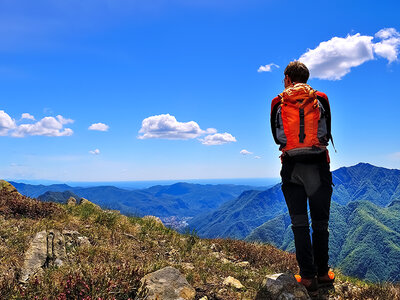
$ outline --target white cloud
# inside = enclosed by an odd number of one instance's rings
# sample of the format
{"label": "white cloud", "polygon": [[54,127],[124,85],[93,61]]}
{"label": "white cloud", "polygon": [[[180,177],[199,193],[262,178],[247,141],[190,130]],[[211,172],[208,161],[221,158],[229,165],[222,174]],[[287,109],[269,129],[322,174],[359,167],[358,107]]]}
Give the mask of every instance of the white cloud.
{"label": "white cloud", "polygon": [[94,149],[96,150],[90,150],[89,153],[95,155],[99,155],[100,154],[100,150],[98,149]]}
{"label": "white cloud", "polygon": [[28,113],[24,113],[21,115],[21,119],[24,119],[35,120],[34,116]]}
{"label": "white cloud", "polygon": [[11,135],[15,137],[34,136],[69,136],[73,134],[72,129],[68,128],[63,128],[64,125],[75,122],[73,120],[67,119],[60,115],[55,117],[57,118],[51,117],[44,117],[39,121],[35,123],[31,124],[21,124],[13,131]]}
{"label": "white cloud", "polygon": [[66,124],[73,123],[74,121],[74,120],[66,118],[62,117],[64,116],[58,115],[56,116],[57,120],[61,123],[60,124],[64,125]]}
{"label": "white cloud", "polygon": [[396,30],[395,28],[386,28],[382,29],[375,34],[376,37],[382,39],[382,40],[390,38],[394,36],[398,36],[399,34]]}
{"label": "white cloud", "polygon": [[249,150],[244,149],[240,151],[240,154],[245,155],[249,155],[254,153],[247,151]]}
{"label": "white cloud", "polygon": [[350,72],[351,68],[355,67],[375,58],[374,54],[387,59],[389,63],[397,60],[400,44],[400,34],[393,28],[384,28],[374,36],[382,41],[375,43],[371,40],[375,38],[372,36],[364,36],[359,33],[353,35],[349,35],[345,38],[339,37],[334,37],[328,41],[321,42],[315,49],[310,49],[299,58],[310,70],[310,77],[332,80],[338,80]]}
{"label": "white cloud", "polygon": [[280,68],[279,67],[279,66],[273,63],[269,64],[262,66],[259,67],[258,72],[270,72],[272,71],[272,67]]}
{"label": "white cloud", "polygon": [[390,63],[396,60],[398,56],[399,52],[400,42],[400,33],[393,28],[385,28],[376,33],[375,37],[382,39],[382,41],[374,44],[374,50],[376,54],[382,57],[387,59]]}
{"label": "white cloud", "polygon": [[[206,130],[202,130],[198,124],[194,121],[182,122],[177,121],[175,117],[169,114],[162,114],[149,117],[143,120],[141,129],[139,131],[138,139],[171,139],[173,140],[178,139],[187,140],[196,138],[205,145],[217,145],[232,142],[236,142],[236,139],[230,133],[217,133],[217,129],[213,128],[207,128]],[[198,137],[206,135],[204,139]]]}
{"label": "white cloud", "polygon": [[89,130],[104,131],[108,131],[109,127],[109,126],[103,123],[95,123],[88,127]]}
{"label": "white cloud", "polygon": [[208,134],[212,134],[217,133],[217,130],[214,128],[210,128],[206,129],[205,133]]}
{"label": "white cloud", "polygon": [[[139,131],[142,135],[138,135],[138,139],[148,139],[152,138],[173,139],[190,139],[195,138],[199,136],[204,133],[204,132],[197,123],[193,121],[187,122],[178,122],[175,117],[168,114],[162,114],[149,117],[143,120],[141,129]],[[211,128],[208,130],[216,130]]]}
{"label": "white cloud", "polygon": [[232,142],[236,142],[236,138],[234,137],[230,134],[225,132],[226,133],[218,133],[210,135],[205,136],[205,138],[203,139],[198,139],[205,145],[220,145]]}
{"label": "white cloud", "polygon": [[4,136],[8,135],[9,131],[15,128],[16,127],[15,120],[12,119],[7,113],[2,110],[0,110],[0,136]]}
{"label": "white cloud", "polygon": [[261,157],[259,156],[254,156],[254,159],[261,159]]}
{"label": "white cloud", "polygon": [[310,70],[310,77],[314,77],[324,79],[336,80],[340,79],[345,75],[350,72],[351,67],[358,66],[365,62],[374,58],[372,41],[373,37],[369,36],[362,36],[358,33],[354,35],[349,35],[345,38],[334,37],[330,40],[325,42],[321,42],[317,48],[308,51],[299,58]]}

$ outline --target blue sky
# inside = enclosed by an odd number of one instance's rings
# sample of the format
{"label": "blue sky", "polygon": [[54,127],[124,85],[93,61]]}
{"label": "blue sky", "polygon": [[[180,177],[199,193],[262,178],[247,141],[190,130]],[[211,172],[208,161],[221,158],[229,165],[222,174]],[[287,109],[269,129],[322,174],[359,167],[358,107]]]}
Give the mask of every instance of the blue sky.
{"label": "blue sky", "polygon": [[332,169],[364,162],[391,168],[400,168],[400,153],[399,124],[400,98],[396,90],[400,79],[399,56],[400,35],[399,2],[395,1],[353,3],[348,1],[278,1],[234,0],[226,1],[192,0],[124,1],[120,0],[54,1],[0,1],[0,134],[1,146],[0,177],[8,179],[43,179],[65,181],[108,181],[178,179],[279,177],[280,164],[278,146],[274,144],[269,127],[270,100],[282,91],[283,70],[290,61],[301,58],[311,69],[310,85],[327,94],[331,103],[333,123],[332,127],[337,153],[330,147]]}

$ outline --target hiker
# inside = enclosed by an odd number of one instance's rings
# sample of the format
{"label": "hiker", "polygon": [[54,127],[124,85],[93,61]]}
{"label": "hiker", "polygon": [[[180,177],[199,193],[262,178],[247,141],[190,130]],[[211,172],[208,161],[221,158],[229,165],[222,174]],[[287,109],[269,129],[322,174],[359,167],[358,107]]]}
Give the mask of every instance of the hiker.
{"label": "hiker", "polygon": [[[327,147],[329,140],[332,140],[330,107],[327,95],[315,90],[307,83],[309,76],[309,70],[304,64],[298,61],[294,61],[289,63],[284,72],[284,91],[272,100],[271,111],[271,127],[274,140],[280,146],[282,167],[280,175],[282,179],[282,189],[291,219],[296,251],[296,257],[300,270],[300,276],[296,275],[297,280],[306,287],[310,294],[318,292],[318,286],[333,286],[334,274],[329,269],[328,243],[329,237],[328,226],[332,189],[332,174],[330,170],[330,160]],[[309,221],[307,210],[307,198],[309,204],[312,227],[312,243],[310,238]]]}

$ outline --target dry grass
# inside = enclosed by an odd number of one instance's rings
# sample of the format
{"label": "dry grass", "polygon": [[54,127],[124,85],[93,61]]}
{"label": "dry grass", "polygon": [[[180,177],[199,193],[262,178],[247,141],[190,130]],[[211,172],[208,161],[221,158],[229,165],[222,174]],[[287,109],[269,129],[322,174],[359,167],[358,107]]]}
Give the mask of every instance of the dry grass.
{"label": "dry grass", "polygon": [[15,191],[10,191],[5,188],[0,189],[0,214],[8,218],[18,218],[23,217],[35,219],[41,218],[52,217],[56,217],[60,215],[63,211],[57,204],[49,202],[43,202],[23,196]]}

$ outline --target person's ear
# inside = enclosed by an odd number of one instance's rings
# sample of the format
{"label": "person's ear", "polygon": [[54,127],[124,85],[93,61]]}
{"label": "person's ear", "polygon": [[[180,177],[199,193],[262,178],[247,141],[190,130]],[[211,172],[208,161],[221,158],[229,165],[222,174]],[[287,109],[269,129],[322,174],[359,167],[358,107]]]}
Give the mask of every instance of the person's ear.
{"label": "person's ear", "polygon": [[289,76],[287,75],[285,75],[286,80],[289,86],[290,84],[291,86],[292,82]]}

